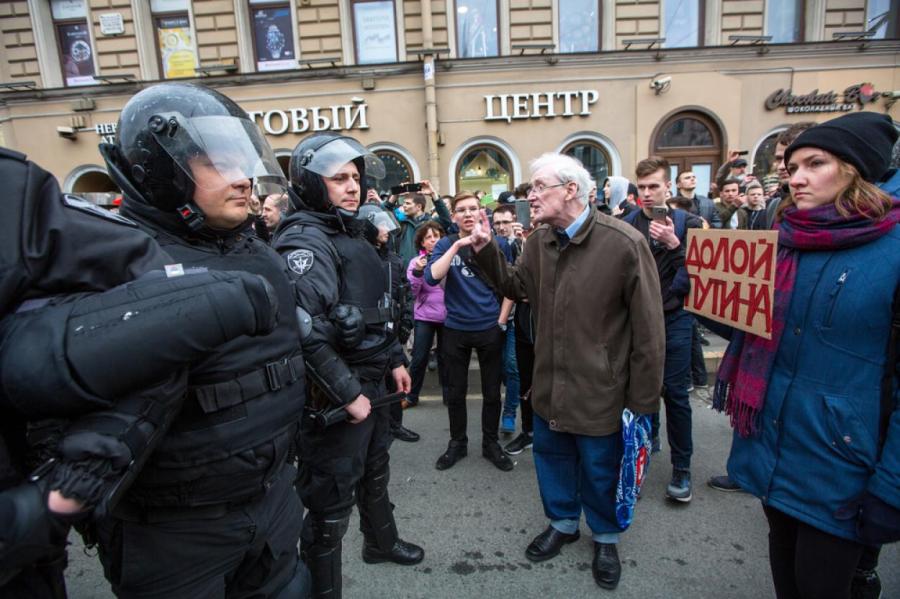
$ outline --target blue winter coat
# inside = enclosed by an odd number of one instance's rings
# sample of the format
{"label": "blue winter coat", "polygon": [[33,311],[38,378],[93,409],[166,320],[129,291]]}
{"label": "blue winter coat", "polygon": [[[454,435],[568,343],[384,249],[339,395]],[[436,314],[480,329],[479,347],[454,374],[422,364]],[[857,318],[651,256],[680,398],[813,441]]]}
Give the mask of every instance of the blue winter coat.
{"label": "blue winter coat", "polygon": [[864,246],[830,252],[802,252],[785,327],[777,352],[760,417],[758,437],[743,438],[735,433],[727,472],[742,488],[762,499],[763,503],[816,528],[845,539],[857,540],[854,515],[840,517],[837,512],[866,490],[900,510],[900,408],[892,412],[887,440],[880,460],[876,462],[880,406],[880,383],[885,365],[894,293],[900,279],[900,226],[890,233]]}

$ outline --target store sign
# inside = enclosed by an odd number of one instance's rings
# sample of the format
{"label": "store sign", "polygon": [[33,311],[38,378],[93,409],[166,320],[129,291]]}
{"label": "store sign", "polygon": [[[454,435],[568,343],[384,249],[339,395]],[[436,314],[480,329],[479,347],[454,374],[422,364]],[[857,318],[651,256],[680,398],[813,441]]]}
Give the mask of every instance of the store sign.
{"label": "store sign", "polygon": [[116,139],[117,124],[115,121],[110,123],[99,123],[94,126],[94,130],[100,137],[102,143],[114,144]]}
{"label": "store sign", "polygon": [[266,133],[270,135],[282,135],[288,133],[303,133],[309,131],[337,131],[355,129],[368,129],[367,116],[367,106],[364,102],[360,103],[354,103],[327,107],[295,108],[284,110],[254,111],[248,111],[250,118],[261,124]]}
{"label": "store sign", "polygon": [[874,89],[873,85],[869,83],[863,83],[848,87],[840,94],[834,91],[820,92],[816,89],[805,95],[794,95],[791,89],[779,89],[772,93],[765,101],[766,110],[773,110],[784,107],[787,113],[844,112],[850,111],[857,107],[861,108],[865,105],[876,101],[882,94]]}
{"label": "store sign", "polygon": [[591,107],[599,98],[599,92],[595,90],[581,90],[575,91],[524,93],[504,94],[484,96],[485,104],[485,112],[484,121],[501,120],[509,122],[514,119],[528,119],[580,116],[591,116]]}

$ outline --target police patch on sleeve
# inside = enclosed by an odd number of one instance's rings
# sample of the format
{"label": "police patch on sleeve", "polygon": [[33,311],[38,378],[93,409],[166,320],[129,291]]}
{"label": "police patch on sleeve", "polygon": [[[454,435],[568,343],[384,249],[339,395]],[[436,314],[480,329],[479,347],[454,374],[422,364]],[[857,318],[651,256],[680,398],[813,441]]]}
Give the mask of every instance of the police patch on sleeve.
{"label": "police patch on sleeve", "polygon": [[286,257],[287,262],[289,269],[298,275],[303,275],[311,269],[314,263],[314,255],[312,251],[305,249],[299,249],[290,252]]}
{"label": "police patch on sleeve", "polygon": [[63,204],[68,207],[90,215],[133,227],[137,227],[137,224],[132,220],[113,212],[106,210],[79,197],[71,194],[62,194]]}

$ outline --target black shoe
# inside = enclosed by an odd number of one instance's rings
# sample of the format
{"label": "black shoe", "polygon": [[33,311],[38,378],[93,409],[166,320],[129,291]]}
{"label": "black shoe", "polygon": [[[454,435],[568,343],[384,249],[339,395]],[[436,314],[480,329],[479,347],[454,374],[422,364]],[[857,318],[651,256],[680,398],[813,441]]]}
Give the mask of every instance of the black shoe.
{"label": "black shoe", "polygon": [[727,492],[741,492],[744,490],[727,475],[712,476],[708,481],[708,486],[716,490]]}
{"label": "black shoe", "polygon": [[594,557],[592,563],[592,570],[596,584],[603,588],[611,590],[616,588],[619,582],[621,575],[621,567],[616,544],[600,543],[594,542]]}
{"label": "black shoe", "polygon": [[496,466],[499,469],[503,471],[509,471],[513,469],[514,465],[507,455],[503,452],[497,442],[491,442],[490,444],[483,447],[483,456]]}
{"label": "black shoe", "polygon": [[531,448],[533,444],[533,436],[529,433],[523,432],[503,448],[505,452],[510,455],[517,455],[521,453],[526,449]]}
{"label": "black shoe", "polygon": [[573,534],[562,533],[552,526],[548,526],[546,530],[534,538],[527,548],[525,554],[528,559],[533,562],[541,562],[552,558],[558,555],[563,545],[572,543],[578,540],[580,536],[580,532],[576,530]]}
{"label": "black shoe", "polygon": [[448,445],[448,449],[438,459],[435,467],[439,470],[444,470],[448,469],[461,459],[467,455],[467,446],[463,444],[455,444],[452,442]]}
{"label": "black shoe", "polygon": [[882,595],[882,585],[876,569],[864,570],[857,569],[852,580],[850,599],[879,599]]}
{"label": "black shoe", "polygon": [[395,439],[406,442],[416,442],[420,440],[420,435],[412,431],[401,425],[396,425],[391,428],[391,434]]}
{"label": "black shoe", "polygon": [[420,547],[414,544],[397,539],[390,551],[384,552],[372,545],[364,544],[362,552],[362,558],[365,563],[372,564],[391,562],[402,565],[413,565],[422,561],[424,557],[424,550]]}

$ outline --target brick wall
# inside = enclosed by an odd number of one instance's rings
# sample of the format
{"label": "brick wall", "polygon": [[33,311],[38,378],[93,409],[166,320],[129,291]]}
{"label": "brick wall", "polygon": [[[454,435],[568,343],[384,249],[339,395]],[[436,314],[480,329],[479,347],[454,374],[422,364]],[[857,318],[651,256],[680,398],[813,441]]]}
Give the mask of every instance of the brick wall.
{"label": "brick wall", "polygon": [[[308,4],[300,3],[298,7],[299,32],[300,42],[300,59],[312,59],[324,57],[332,57],[340,59],[342,51],[341,30],[339,15],[339,0],[309,0]],[[347,13],[346,18],[351,19],[351,15]]]}
{"label": "brick wall", "polygon": [[33,33],[26,0],[18,0],[14,2],[0,2],[0,60],[6,62],[7,69],[0,69],[0,73],[8,73],[8,79],[2,82],[10,82],[18,80],[33,80],[40,86],[40,75]]}
{"label": "brick wall", "polygon": [[660,4],[658,0],[616,0],[615,15],[616,49],[624,49],[623,39],[642,37],[658,37],[660,32]]}
{"label": "brick wall", "polygon": [[[553,34],[552,29],[552,5],[551,0],[510,0],[510,38],[511,44],[522,43],[552,43]],[[512,54],[518,54],[514,50]]]}
{"label": "brick wall", "polygon": [[721,23],[722,35],[721,39],[723,45],[729,44],[728,35],[763,35],[765,0],[723,0],[722,7],[722,18]]}
{"label": "brick wall", "polygon": [[[91,0],[89,5],[99,74],[132,74],[136,79],[140,79],[140,72],[131,5],[130,0]],[[124,23],[124,34],[111,36],[102,35],[100,27],[100,15],[106,13],[118,13],[122,15]]]}
{"label": "brick wall", "polygon": [[825,23],[825,33],[824,40],[828,41],[832,40],[833,33],[839,32],[856,31],[862,31],[866,29],[865,20],[865,0],[827,0],[826,6]]}
{"label": "brick wall", "polygon": [[196,41],[199,61],[201,66],[213,64],[233,64],[238,62],[238,55],[237,35],[233,0],[193,0],[192,7],[197,40]]}

